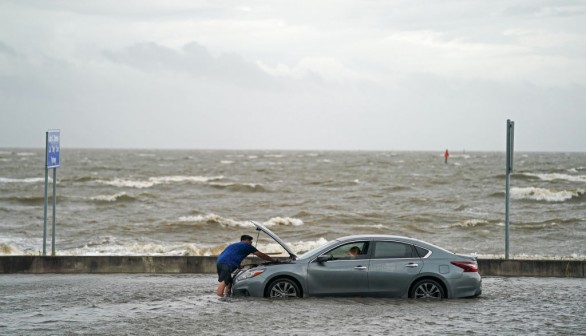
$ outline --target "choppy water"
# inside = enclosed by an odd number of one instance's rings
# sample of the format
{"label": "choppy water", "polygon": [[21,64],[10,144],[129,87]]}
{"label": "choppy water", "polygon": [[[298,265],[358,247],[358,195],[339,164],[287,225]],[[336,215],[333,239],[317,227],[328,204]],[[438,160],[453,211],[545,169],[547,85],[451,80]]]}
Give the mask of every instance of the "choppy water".
{"label": "choppy water", "polygon": [[[297,251],[303,251],[340,236],[361,233],[406,235],[425,240],[457,252],[482,256],[504,256],[504,153],[453,153],[445,165],[442,152],[359,152],[231,151],[99,150],[62,149],[62,167],[57,170],[57,255],[213,255],[244,233],[253,233],[248,219],[268,225]],[[511,179],[511,256],[586,258],[586,153],[516,153],[514,174]],[[0,254],[37,254],[42,250],[44,178],[44,153],[40,150],[0,150]],[[266,252],[279,252],[278,246],[260,236],[259,248]]]}
{"label": "choppy water", "polygon": [[264,335],[456,335],[468,334],[483,335],[584,335],[586,328],[586,299],[584,279],[536,278],[483,278],[483,296],[473,299],[417,302],[413,300],[362,298],[317,298],[286,300],[277,300],[242,298],[217,298],[214,293],[217,277],[208,275],[1,275],[0,280],[0,335],[164,335],[214,335],[241,334]]}

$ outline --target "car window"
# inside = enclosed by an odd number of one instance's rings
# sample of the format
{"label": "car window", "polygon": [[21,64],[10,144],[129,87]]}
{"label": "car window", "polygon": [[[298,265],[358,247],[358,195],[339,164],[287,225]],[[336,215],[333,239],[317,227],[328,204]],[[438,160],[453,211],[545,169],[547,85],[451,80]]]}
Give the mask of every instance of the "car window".
{"label": "car window", "polygon": [[415,248],[417,253],[419,256],[419,257],[423,258],[429,255],[430,251],[424,248],[417,246]]}
{"label": "car window", "polygon": [[299,260],[306,259],[313,256],[317,252],[320,250],[324,249],[328,249],[329,246],[337,245],[339,242],[336,240],[332,241],[331,241],[325,244],[314,248],[304,253],[296,258]]}
{"label": "car window", "polygon": [[368,248],[369,244],[365,241],[359,241],[341,245],[323,254],[332,256],[333,260],[341,260],[362,259],[366,258],[368,253]]}
{"label": "car window", "polygon": [[409,258],[418,257],[412,245],[398,242],[386,241],[380,241],[376,243],[374,254],[374,258]]}

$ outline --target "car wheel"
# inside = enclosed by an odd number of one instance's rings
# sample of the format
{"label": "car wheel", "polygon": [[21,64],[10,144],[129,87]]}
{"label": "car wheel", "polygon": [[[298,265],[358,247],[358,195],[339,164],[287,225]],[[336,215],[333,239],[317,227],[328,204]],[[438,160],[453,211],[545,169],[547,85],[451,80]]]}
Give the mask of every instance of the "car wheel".
{"label": "car wheel", "polygon": [[300,297],[301,295],[300,289],[298,285],[293,281],[285,278],[280,278],[282,279],[277,279],[270,283],[267,289],[267,297],[272,298],[293,298]]}
{"label": "car wheel", "polygon": [[447,297],[443,288],[437,281],[429,279],[425,279],[417,282],[412,288],[409,297],[416,299],[443,299]]}

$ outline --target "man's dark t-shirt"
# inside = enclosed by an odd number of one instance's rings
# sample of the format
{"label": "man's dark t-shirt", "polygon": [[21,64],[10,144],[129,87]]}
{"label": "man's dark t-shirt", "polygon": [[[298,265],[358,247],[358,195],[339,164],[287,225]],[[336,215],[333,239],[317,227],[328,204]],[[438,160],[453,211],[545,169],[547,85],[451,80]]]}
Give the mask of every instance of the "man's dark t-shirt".
{"label": "man's dark t-shirt", "polygon": [[217,260],[217,264],[225,264],[230,266],[234,268],[238,268],[243,259],[247,257],[251,253],[258,251],[255,247],[248,243],[240,241],[242,242],[234,243],[226,247],[222,253],[219,256]]}

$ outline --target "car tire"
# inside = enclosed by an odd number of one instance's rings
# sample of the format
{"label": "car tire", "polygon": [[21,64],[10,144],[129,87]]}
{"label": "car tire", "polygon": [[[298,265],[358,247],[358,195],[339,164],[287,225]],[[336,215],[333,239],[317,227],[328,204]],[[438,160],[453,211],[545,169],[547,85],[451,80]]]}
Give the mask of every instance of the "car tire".
{"label": "car tire", "polygon": [[437,281],[430,279],[424,279],[415,283],[415,284],[411,289],[409,295],[410,298],[419,299],[445,299],[446,295],[445,291],[442,285]]}
{"label": "car tire", "polygon": [[271,298],[277,299],[279,298],[283,299],[292,298],[296,298],[301,297],[301,293],[300,288],[295,281],[285,278],[280,278],[272,281],[267,287],[266,293],[266,297]]}

